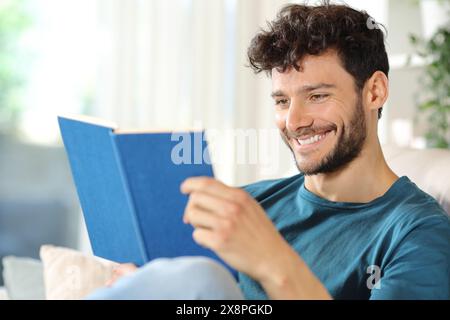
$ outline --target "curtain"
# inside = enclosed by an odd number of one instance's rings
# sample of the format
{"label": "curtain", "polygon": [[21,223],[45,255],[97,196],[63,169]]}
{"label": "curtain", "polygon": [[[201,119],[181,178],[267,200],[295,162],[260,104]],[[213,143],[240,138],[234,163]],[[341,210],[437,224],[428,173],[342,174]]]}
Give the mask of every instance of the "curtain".
{"label": "curtain", "polygon": [[270,81],[263,75],[256,76],[247,65],[246,51],[254,34],[265,24],[265,20],[273,17],[285,1],[257,0],[97,0],[99,17],[99,64],[95,115],[113,120],[122,127],[162,129],[203,128],[213,131],[215,156],[211,155],[216,173],[221,180],[231,184],[240,185],[260,179],[278,176],[291,169],[290,156],[274,127],[270,95]]}

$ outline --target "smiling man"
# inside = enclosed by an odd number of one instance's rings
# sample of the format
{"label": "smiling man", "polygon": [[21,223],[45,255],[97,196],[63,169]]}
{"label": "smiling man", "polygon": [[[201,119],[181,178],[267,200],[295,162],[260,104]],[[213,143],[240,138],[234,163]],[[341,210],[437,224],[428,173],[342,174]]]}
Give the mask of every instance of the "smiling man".
{"label": "smiling man", "polygon": [[184,277],[177,277],[177,286],[186,292],[203,292],[203,297],[265,299],[450,299],[450,222],[444,211],[433,198],[422,191],[406,177],[399,177],[386,165],[377,134],[378,122],[388,95],[388,78],[389,66],[382,30],[373,27],[373,21],[367,14],[342,5],[325,4],[318,6],[293,5],[285,6],[268,28],[255,36],[248,51],[250,63],[256,72],[266,71],[272,78],[275,119],[283,140],[291,150],[300,173],[290,178],[260,182],[241,188],[233,188],[213,179],[200,177],[187,179],[180,188],[190,196],[183,220],[195,227],[193,237],[198,243],[213,250],[224,260],[239,271],[239,284],[234,283],[222,268],[212,262],[195,262],[194,258],[182,261],[166,261],[163,267],[150,263],[118,286],[128,288],[129,298],[137,297],[152,298],[159,281],[173,291],[162,297],[176,298],[173,276],[185,270]]}

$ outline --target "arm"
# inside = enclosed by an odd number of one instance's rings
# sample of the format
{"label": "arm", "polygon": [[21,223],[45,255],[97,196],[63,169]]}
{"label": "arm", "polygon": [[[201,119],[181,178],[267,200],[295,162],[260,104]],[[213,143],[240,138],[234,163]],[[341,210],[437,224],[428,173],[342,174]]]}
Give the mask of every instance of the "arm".
{"label": "arm", "polygon": [[332,299],[322,283],[318,280],[305,263],[283,238],[276,229],[260,205],[243,190],[227,186],[220,182],[211,178],[198,177],[186,180],[181,187],[182,192],[190,195],[183,219],[185,223],[189,223],[195,227],[193,235],[196,242],[216,252],[223,260],[236,269],[250,276],[261,284],[271,299]]}

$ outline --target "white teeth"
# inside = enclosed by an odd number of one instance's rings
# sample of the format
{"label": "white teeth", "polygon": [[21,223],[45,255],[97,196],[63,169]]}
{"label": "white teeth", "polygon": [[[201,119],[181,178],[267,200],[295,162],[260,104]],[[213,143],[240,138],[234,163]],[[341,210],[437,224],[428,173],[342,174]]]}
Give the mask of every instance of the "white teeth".
{"label": "white teeth", "polygon": [[322,134],[324,135],[316,135],[307,139],[303,140],[299,139],[296,140],[298,141],[300,145],[306,145],[314,143],[324,138],[326,134]]}

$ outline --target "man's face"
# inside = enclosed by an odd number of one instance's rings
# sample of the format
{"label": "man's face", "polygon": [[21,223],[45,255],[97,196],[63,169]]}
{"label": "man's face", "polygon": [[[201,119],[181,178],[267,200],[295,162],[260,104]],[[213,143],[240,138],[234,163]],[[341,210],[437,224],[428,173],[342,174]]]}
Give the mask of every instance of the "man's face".
{"label": "man's face", "polygon": [[320,56],[307,56],[302,60],[300,72],[292,68],[281,73],[274,69],[272,71],[273,97],[275,103],[276,121],[283,139],[293,153],[298,169],[307,175],[334,172],[342,168],[358,156],[364,144],[366,136],[366,124],[361,95],[356,93],[354,79],[341,65],[338,57],[334,52],[330,51]]}

